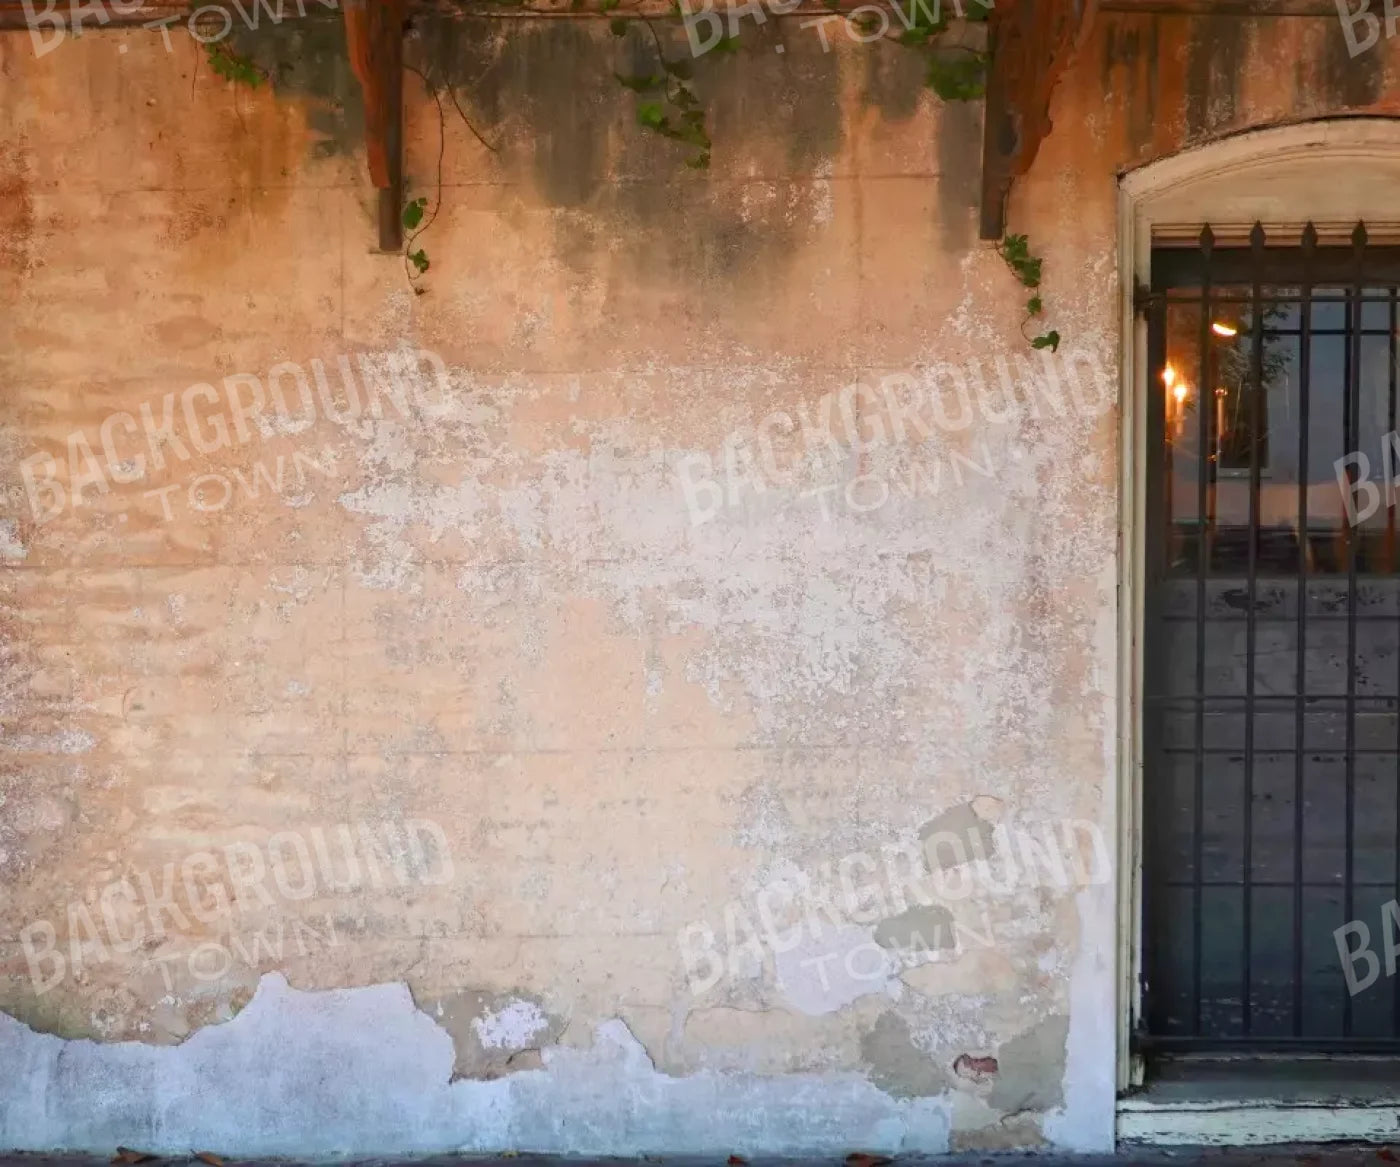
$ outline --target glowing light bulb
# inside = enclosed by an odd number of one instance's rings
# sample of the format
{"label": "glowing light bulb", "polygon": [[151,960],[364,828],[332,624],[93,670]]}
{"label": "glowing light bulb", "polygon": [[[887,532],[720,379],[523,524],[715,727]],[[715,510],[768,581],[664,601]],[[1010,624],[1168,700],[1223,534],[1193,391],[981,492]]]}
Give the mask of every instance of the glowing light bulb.
{"label": "glowing light bulb", "polygon": [[1190,393],[1189,386],[1184,383],[1176,383],[1172,388],[1173,397],[1179,406],[1183,404]]}
{"label": "glowing light bulb", "polygon": [[1228,323],[1221,321],[1216,321],[1212,323],[1211,328],[1215,335],[1226,338],[1231,338],[1237,336],[1239,331],[1237,327]]}
{"label": "glowing light bulb", "polygon": [[1162,378],[1165,385],[1170,390],[1176,382],[1177,376],[1173,367],[1169,364],[1164,367],[1162,374]]}

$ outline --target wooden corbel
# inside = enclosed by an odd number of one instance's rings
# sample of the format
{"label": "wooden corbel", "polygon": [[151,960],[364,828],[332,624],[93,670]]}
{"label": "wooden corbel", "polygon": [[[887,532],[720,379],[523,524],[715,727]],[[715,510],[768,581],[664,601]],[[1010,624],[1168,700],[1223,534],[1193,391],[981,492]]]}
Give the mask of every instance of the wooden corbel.
{"label": "wooden corbel", "polygon": [[989,61],[985,111],[980,234],[983,240],[999,240],[1005,233],[1006,204],[1014,179],[1028,171],[1051,128],[1049,113],[1053,89],[1093,23],[1098,0],[999,0],[989,14]]}
{"label": "wooden corbel", "polygon": [[343,8],[349,60],[362,89],[365,113],[365,132],[370,177],[379,194],[378,215],[379,248],[384,251],[398,251],[402,248],[403,170],[403,38],[404,0],[347,0]]}

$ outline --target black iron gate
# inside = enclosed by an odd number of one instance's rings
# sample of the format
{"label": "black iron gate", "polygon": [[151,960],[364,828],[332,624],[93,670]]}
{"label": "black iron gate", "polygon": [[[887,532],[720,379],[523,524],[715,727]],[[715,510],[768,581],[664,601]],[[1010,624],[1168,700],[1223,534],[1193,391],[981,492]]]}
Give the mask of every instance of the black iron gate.
{"label": "black iron gate", "polygon": [[[1268,234],[1259,225],[1229,246],[1207,226],[1193,246],[1154,249],[1152,292],[1144,298],[1150,336],[1144,681],[1144,1047],[1400,1050],[1400,975],[1387,975],[1387,943],[1400,943],[1392,912],[1400,880],[1400,555],[1396,535],[1397,318],[1400,248],[1371,246],[1361,224],[1331,242],[1310,224],[1305,230]],[[1342,958],[1345,951],[1370,948],[1376,960]]]}

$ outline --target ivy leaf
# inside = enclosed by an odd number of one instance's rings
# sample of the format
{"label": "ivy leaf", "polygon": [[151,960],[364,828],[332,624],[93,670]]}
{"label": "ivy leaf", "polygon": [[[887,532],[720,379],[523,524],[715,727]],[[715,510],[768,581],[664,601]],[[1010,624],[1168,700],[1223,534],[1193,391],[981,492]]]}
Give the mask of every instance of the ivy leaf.
{"label": "ivy leaf", "polygon": [[1037,288],[1041,282],[1042,268],[1042,260],[1031,256],[1026,235],[1007,235],[1002,240],[999,249],[1000,254],[1024,286],[1031,288]]}
{"label": "ivy leaf", "polygon": [[1043,308],[1043,302],[1041,297],[1038,295],[1029,300],[1026,307],[1027,312],[1033,316],[1042,314]]}
{"label": "ivy leaf", "polygon": [[1057,352],[1061,337],[1058,331],[1052,330],[1035,338],[1030,342],[1033,348],[1039,350],[1049,348],[1052,352]]}
{"label": "ivy leaf", "polygon": [[601,0],[600,7],[600,11],[605,13],[613,10],[620,6],[620,0]]}
{"label": "ivy leaf", "polygon": [[420,275],[429,269],[430,264],[427,256],[424,250],[420,249],[414,252],[408,254],[408,258]]}
{"label": "ivy leaf", "polygon": [[710,51],[725,54],[733,54],[738,52],[738,37],[735,35],[725,35],[713,45]]}
{"label": "ivy leaf", "polygon": [[625,18],[618,17],[611,20],[609,26],[611,34],[615,37],[621,37],[627,34],[629,26],[629,21]]}
{"label": "ivy leaf", "polygon": [[984,54],[964,54],[956,57],[935,57],[930,60],[926,81],[939,97],[946,101],[966,101],[982,96],[985,91],[986,60]]}
{"label": "ivy leaf", "polygon": [[243,83],[255,89],[263,79],[263,75],[249,59],[240,55],[222,43],[213,43],[206,46],[206,55],[212,71],[217,75],[236,84]]}
{"label": "ivy leaf", "polygon": [[636,113],[639,124],[657,130],[662,130],[669,127],[663,106],[657,102],[641,102],[637,107]]}
{"label": "ivy leaf", "polygon": [[630,90],[639,93],[649,92],[664,87],[665,83],[664,75],[640,75],[627,76],[615,73],[615,77],[619,83]]}
{"label": "ivy leaf", "polygon": [[423,218],[426,205],[426,198],[421,197],[406,204],[402,213],[402,225],[407,230],[412,231],[420,224]]}

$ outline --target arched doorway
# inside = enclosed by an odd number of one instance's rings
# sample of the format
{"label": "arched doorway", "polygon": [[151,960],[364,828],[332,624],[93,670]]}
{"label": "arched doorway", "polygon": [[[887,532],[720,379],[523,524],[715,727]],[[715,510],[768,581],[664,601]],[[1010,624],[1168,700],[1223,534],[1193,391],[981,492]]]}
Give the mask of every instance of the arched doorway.
{"label": "arched doorway", "polygon": [[1120,1017],[1120,1086],[1145,1056],[1181,1054],[1400,1054],[1400,985],[1394,947],[1400,940],[1400,557],[1393,483],[1400,463],[1400,202],[1400,124],[1389,119],[1349,118],[1251,132],[1161,161],[1127,175],[1120,184],[1120,245],[1124,322],[1122,661],[1123,950],[1127,1007]]}

